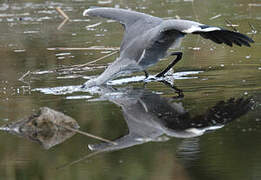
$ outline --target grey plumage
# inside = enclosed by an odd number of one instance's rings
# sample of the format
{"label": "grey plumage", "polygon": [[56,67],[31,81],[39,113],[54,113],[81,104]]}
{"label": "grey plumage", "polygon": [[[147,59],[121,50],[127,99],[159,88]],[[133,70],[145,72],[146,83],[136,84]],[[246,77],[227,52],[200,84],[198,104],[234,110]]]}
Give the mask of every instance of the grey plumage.
{"label": "grey plumage", "polygon": [[166,20],[146,14],[138,12],[122,9],[102,7],[93,7],[84,11],[83,16],[94,16],[112,19],[119,22],[124,26],[125,32],[120,48],[120,55],[101,75],[96,78],[86,82],[83,87],[89,87],[103,84],[112,79],[122,75],[146,70],[149,67],[157,63],[162,58],[168,55],[167,52],[169,48],[179,46],[182,39],[186,34],[199,34],[204,38],[209,39],[219,44],[223,43],[230,46],[234,44],[241,46],[250,46],[250,43],[254,42],[252,39],[245,35],[237,32],[231,31],[217,27],[205,25],[197,22],[186,20],[175,20],[177,19]]}

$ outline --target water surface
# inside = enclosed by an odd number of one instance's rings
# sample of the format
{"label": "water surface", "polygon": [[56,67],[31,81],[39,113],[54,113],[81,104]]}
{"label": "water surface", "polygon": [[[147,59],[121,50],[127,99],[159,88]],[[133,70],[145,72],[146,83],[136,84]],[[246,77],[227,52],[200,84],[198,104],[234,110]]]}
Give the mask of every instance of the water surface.
{"label": "water surface", "polygon": [[[261,69],[260,34],[261,6],[260,1],[239,0],[223,1],[187,1],[183,0],[137,1],[83,1],[79,0],[57,1],[3,1],[0,5],[1,40],[0,45],[1,60],[0,64],[0,117],[1,125],[17,121],[34,113],[41,107],[48,107],[61,112],[76,119],[82,130],[108,139],[123,142],[122,146],[117,148],[93,139],[80,135],[76,135],[47,151],[38,144],[1,131],[0,140],[0,176],[4,179],[171,179],[261,179],[261,172],[261,132],[260,128],[261,115]],[[253,38],[256,42],[251,48],[243,47],[230,47],[219,45],[197,36],[187,36],[178,50],[184,53],[183,59],[173,68],[175,72],[170,78],[170,82],[183,91],[184,97],[180,97],[176,90],[161,82],[142,82],[144,75],[140,73],[110,82],[110,88],[82,90],[79,86],[88,79],[100,74],[108,64],[119,55],[116,53],[89,66],[69,68],[75,65],[84,64],[114,52],[114,50],[48,50],[47,48],[65,47],[70,48],[83,48],[95,46],[108,47],[119,47],[124,29],[117,23],[103,19],[82,17],[82,11],[90,6],[102,6],[128,8],[161,17],[197,20],[203,23],[229,28],[225,20],[231,21],[239,31]],[[57,170],[57,168],[93,153],[90,149],[98,149],[102,152],[78,163]],[[153,75],[165,68],[171,59],[167,58],[148,70]],[[71,18],[62,26],[63,18],[56,12],[55,7],[60,7]],[[256,34],[250,29],[249,22],[257,30]],[[29,71],[26,77],[20,78]],[[127,136],[127,139],[120,139]]]}

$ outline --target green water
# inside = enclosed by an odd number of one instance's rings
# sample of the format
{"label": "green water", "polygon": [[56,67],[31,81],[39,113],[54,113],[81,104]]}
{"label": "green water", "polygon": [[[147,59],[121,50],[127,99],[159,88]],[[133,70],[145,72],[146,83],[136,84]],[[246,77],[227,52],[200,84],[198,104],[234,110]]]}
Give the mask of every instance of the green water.
{"label": "green water", "polygon": [[[106,89],[106,93],[92,93],[85,91],[78,91],[77,88],[91,76],[95,76],[101,73],[106,65],[116,59],[117,53],[95,63],[89,70],[75,69],[71,71],[50,71],[69,66],[86,63],[104,56],[113,51],[81,50],[47,50],[47,48],[65,47],[70,48],[79,48],[95,46],[110,47],[119,47],[123,33],[123,28],[117,23],[98,18],[90,19],[82,16],[82,12],[90,6],[102,6],[128,8],[161,17],[179,17],[183,19],[196,20],[206,24],[226,27],[225,18],[232,22],[240,32],[247,34],[256,41],[251,48],[243,47],[228,47],[224,45],[217,45],[210,41],[194,35],[187,36],[178,50],[184,53],[183,59],[175,66],[175,72],[201,72],[187,76],[196,78],[183,78],[174,80],[175,87],[183,90],[184,98],[173,99],[172,103],[181,103],[185,111],[189,113],[192,118],[203,114],[216,105],[219,101],[227,101],[231,98],[245,98],[252,97],[255,105],[251,110],[219,129],[195,138],[180,138],[168,136],[169,141],[152,142],[142,143],[110,152],[101,153],[88,159],[62,169],[56,169],[63,165],[84,157],[92,152],[88,149],[88,145],[101,142],[81,135],[76,135],[64,142],[48,150],[43,149],[39,144],[1,131],[0,140],[0,179],[134,179],[230,179],[261,179],[261,145],[260,141],[261,133],[261,51],[260,37],[261,5],[259,0],[202,1],[169,0],[137,1],[87,1],[77,0],[55,1],[28,0],[12,1],[3,0],[0,4],[0,52],[1,56],[0,67],[0,119],[1,125],[19,120],[32,114],[44,106],[60,111],[77,120],[81,130],[112,140],[128,134],[128,127],[125,121],[126,112],[132,115],[129,109],[136,107],[148,107],[152,104],[157,104],[157,101],[144,101],[149,95],[154,94],[163,98],[165,103],[172,97],[177,95],[171,88],[159,82],[144,83],[140,82],[125,84]],[[155,74],[164,68],[171,59],[167,59],[160,62],[149,70],[150,74]],[[54,8],[61,7],[70,18],[59,30],[57,29],[63,20]],[[129,106],[138,99],[142,99],[139,106]],[[146,116],[136,113],[142,123]],[[255,27],[257,34],[252,33],[249,23]],[[28,71],[32,72],[21,81],[19,79]],[[114,97],[113,93],[119,94],[127,93],[120,98]],[[231,113],[238,114],[240,109],[235,108]],[[74,89],[72,93],[68,90],[68,86]],[[125,88],[133,90],[129,94]],[[142,126],[138,125],[137,130]],[[144,74],[134,74],[140,76]]]}

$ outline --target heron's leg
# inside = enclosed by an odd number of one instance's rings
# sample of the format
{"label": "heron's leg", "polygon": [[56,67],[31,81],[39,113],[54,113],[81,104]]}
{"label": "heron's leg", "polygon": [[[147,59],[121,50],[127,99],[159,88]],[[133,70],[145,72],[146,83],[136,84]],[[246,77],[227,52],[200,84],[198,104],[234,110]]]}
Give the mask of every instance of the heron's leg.
{"label": "heron's leg", "polygon": [[145,75],[145,79],[147,79],[149,77],[149,73],[145,70],[144,71]]}
{"label": "heron's leg", "polygon": [[159,81],[163,83],[174,90],[175,92],[176,94],[177,92],[177,96],[173,96],[172,99],[176,99],[183,98],[184,97],[183,90],[178,88],[174,85],[173,85],[168,82],[164,80],[161,80],[163,81]]}
{"label": "heron's leg", "polygon": [[180,52],[175,52],[171,53],[171,56],[174,56],[175,54],[176,57],[165,69],[156,75],[156,77],[162,77],[177,63],[180,59],[181,61],[182,55],[184,53]]}

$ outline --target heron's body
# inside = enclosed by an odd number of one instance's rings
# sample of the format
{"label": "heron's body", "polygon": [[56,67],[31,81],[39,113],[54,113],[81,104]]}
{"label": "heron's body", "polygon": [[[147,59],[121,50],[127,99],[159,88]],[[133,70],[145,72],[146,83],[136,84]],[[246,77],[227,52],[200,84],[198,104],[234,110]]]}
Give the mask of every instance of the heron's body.
{"label": "heron's body", "polygon": [[103,84],[112,79],[124,74],[127,74],[146,70],[149,67],[157,63],[160,59],[165,57],[169,48],[179,46],[182,39],[186,34],[198,34],[219,44],[224,43],[232,47],[232,44],[250,46],[249,43],[254,41],[252,39],[240,33],[227,30],[217,27],[209,26],[192,21],[171,19],[173,20],[166,20],[142,13],[122,9],[110,8],[102,8],[98,7],[96,8],[91,8],[84,11],[84,16],[95,16],[107,18],[115,20],[119,22],[124,26],[125,30],[124,36],[120,48],[120,55],[101,75],[94,79],[87,81],[84,85],[84,87],[89,87]]}

